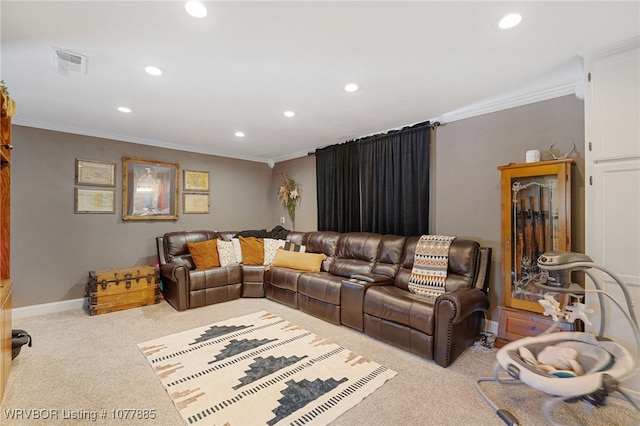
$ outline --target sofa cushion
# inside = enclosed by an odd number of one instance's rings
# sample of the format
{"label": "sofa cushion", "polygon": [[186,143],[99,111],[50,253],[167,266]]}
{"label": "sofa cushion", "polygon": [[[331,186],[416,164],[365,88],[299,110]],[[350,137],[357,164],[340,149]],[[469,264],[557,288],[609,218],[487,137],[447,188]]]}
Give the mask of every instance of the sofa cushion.
{"label": "sofa cushion", "polygon": [[233,284],[242,283],[242,273],[241,266],[237,265],[233,266],[216,268],[205,270],[197,270],[189,271],[189,291],[201,290],[211,288],[224,287]]}
{"label": "sofa cushion", "polygon": [[341,234],[333,231],[314,231],[304,234],[303,243],[306,247],[306,252],[323,253],[330,257],[334,256],[339,238]]}
{"label": "sofa cushion", "polygon": [[403,250],[407,238],[406,236],[388,235],[382,236],[377,262],[375,264],[372,272],[377,275],[383,275],[392,278],[395,276],[399,268]]}
{"label": "sofa cushion", "polygon": [[403,325],[433,336],[435,322],[434,313],[435,299],[427,298],[419,296],[394,286],[373,286],[368,289],[365,294],[363,306],[364,313],[384,320]]}
{"label": "sofa cushion", "polygon": [[242,253],[243,264],[248,265],[263,265],[264,259],[264,243],[261,238],[251,237],[245,237],[239,236],[239,242]]}
{"label": "sofa cushion", "polygon": [[354,232],[352,233],[345,233],[341,235],[338,241],[334,260],[329,269],[330,273],[337,276],[349,278],[354,274],[366,274],[370,273],[377,258],[382,235],[373,233]]}
{"label": "sofa cushion", "polygon": [[328,271],[332,262],[333,262],[338,240],[341,234],[333,231],[313,231],[305,234],[303,239],[303,243],[306,247],[306,252],[317,253],[323,253],[328,257],[323,263],[321,270]]}
{"label": "sofa cushion", "polygon": [[327,257],[322,253],[304,253],[289,251],[282,249],[278,249],[277,253],[271,266],[279,266],[298,270],[316,272],[320,271],[322,261]]}
{"label": "sofa cushion", "polygon": [[217,238],[212,240],[210,240],[199,242],[187,242],[187,245],[197,270],[203,270],[216,267],[220,267],[217,245]]}
{"label": "sofa cushion", "polygon": [[[452,243],[449,250],[449,265],[448,274],[445,285],[446,292],[458,289],[471,287],[478,272],[478,268],[480,259],[480,246],[478,242],[465,239],[456,238]],[[394,279],[394,285],[408,291],[408,284],[411,273],[415,251],[419,236],[408,237],[403,252],[400,268]]]}
{"label": "sofa cushion", "polygon": [[298,279],[298,293],[307,296],[312,299],[335,305],[340,305],[341,303],[340,295],[341,285],[343,278],[335,276],[327,272],[314,272],[302,274]]}
{"label": "sofa cushion", "polygon": [[225,241],[218,239],[217,242],[217,246],[220,263],[221,266],[226,266],[237,265],[237,261],[235,255],[232,241]]}
{"label": "sofa cushion", "polygon": [[187,242],[198,242],[220,238],[218,232],[202,230],[200,231],[178,231],[165,233],[163,237],[164,242],[165,254],[167,261],[170,262],[177,257],[184,256],[191,257],[187,246]]}
{"label": "sofa cushion", "polygon": [[[297,293],[297,285],[299,277],[307,272],[306,271],[296,270],[290,268],[280,267],[272,267],[267,271],[266,269],[264,276],[265,286],[268,284],[274,287],[285,290],[294,294],[293,300],[295,300],[295,293]],[[297,307],[297,301],[294,306]]]}

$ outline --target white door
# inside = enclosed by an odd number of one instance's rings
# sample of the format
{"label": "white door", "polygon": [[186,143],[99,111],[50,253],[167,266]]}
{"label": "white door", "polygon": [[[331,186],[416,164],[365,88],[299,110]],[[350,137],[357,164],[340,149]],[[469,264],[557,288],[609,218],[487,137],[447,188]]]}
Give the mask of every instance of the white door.
{"label": "white door", "polygon": [[[634,310],[636,317],[640,318],[640,77],[640,38],[635,38],[607,51],[585,57],[585,137],[585,233],[586,254],[591,257],[596,265],[600,265],[612,271],[624,281],[635,306]],[[603,319],[606,325],[604,335],[623,345],[638,357],[638,346],[631,327],[624,315],[617,306],[607,300]],[[601,322],[599,305],[595,293],[588,293],[586,298],[588,307],[595,310],[591,326],[587,326],[587,331],[598,333]],[[605,274],[596,274],[603,279],[604,290],[626,306],[625,300],[619,286]],[[640,373],[622,385],[632,390],[640,399]],[[593,288],[592,283],[588,282],[587,289]]]}

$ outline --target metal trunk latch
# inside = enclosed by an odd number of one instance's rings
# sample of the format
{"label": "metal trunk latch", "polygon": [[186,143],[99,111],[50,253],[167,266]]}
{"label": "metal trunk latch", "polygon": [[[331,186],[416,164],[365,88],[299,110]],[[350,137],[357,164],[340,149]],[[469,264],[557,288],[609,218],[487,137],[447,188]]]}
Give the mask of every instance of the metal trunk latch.
{"label": "metal trunk latch", "polygon": [[126,285],[126,289],[130,289],[131,288],[131,284],[132,274],[130,273],[126,274],[125,273],[125,278],[126,282],[125,287]]}

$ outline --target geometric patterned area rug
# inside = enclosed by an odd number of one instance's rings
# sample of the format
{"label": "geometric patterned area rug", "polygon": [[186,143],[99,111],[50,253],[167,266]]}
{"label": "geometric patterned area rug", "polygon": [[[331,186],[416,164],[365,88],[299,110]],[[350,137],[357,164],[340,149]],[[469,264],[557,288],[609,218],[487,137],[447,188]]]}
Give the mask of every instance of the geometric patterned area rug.
{"label": "geometric patterned area rug", "polygon": [[263,311],[137,344],[176,406],[186,424],[203,425],[307,425],[328,424],[394,377],[397,373],[265,311]]}

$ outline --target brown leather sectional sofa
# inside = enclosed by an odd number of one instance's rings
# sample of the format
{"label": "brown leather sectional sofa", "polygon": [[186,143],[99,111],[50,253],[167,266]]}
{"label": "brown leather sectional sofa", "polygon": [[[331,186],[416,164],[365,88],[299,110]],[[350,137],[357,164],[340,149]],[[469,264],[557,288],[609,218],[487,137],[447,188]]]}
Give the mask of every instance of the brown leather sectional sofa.
{"label": "brown leather sectional sofa", "polygon": [[449,267],[445,293],[435,300],[409,292],[408,287],[418,236],[410,237],[369,233],[340,233],[328,231],[300,232],[292,231],[287,234],[288,241],[305,246],[308,253],[324,253],[327,257],[323,262],[320,272],[308,272],[277,266],[267,268],[263,266],[235,265],[196,271],[186,244],[218,238],[229,241],[237,232],[194,231],[168,233],[156,239],[164,297],[177,311],[247,297],[265,297],[333,323],[349,326],[375,338],[429,359],[444,367],[449,366],[474,340],[481,330],[484,315],[489,307],[487,292],[491,249],[482,247],[475,241],[464,239],[454,239],[449,252]]}

